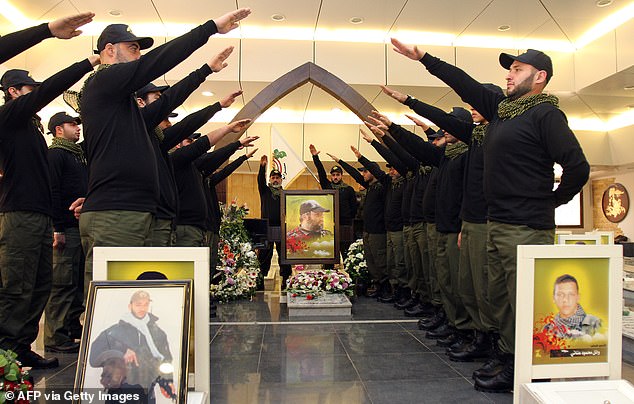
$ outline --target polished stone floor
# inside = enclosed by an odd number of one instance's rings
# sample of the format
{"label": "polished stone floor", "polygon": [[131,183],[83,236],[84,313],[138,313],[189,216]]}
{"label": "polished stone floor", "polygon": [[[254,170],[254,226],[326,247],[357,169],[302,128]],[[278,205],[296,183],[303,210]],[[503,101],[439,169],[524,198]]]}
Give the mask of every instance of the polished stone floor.
{"label": "polished stone floor", "polygon": [[[450,362],[442,349],[436,346],[435,341],[426,339],[423,332],[417,329],[415,320],[408,319],[390,305],[379,303],[372,299],[360,298],[353,303],[353,318],[313,318],[309,319],[289,318],[284,304],[280,305],[278,295],[260,292],[253,301],[220,305],[217,318],[211,321],[211,403],[300,403],[304,404],[355,403],[512,403],[512,394],[484,394],[474,390],[470,373],[481,364]],[[76,356],[60,355],[62,366],[52,371],[33,371],[37,388],[71,388],[75,376]],[[634,381],[634,373],[630,365],[623,364],[623,379]]]}

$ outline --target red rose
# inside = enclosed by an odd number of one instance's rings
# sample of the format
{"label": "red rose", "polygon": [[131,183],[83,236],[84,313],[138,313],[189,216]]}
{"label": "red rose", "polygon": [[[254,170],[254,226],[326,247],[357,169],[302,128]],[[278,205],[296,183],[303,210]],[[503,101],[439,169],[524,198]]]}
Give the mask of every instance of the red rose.
{"label": "red rose", "polygon": [[312,294],[308,294],[306,297],[307,300],[313,300],[313,298],[314,298]]}

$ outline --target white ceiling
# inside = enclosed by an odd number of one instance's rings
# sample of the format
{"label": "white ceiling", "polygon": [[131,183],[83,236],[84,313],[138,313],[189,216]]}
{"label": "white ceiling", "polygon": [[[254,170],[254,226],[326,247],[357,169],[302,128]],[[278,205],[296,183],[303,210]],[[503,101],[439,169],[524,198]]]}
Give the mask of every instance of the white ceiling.
{"label": "white ceiling", "polygon": [[[594,0],[286,0],[21,0],[7,0],[30,19],[46,21],[89,9],[97,14],[93,27],[110,23],[128,23],[137,35],[147,35],[143,30],[151,26],[156,45],[164,43],[176,23],[191,27],[238,7],[250,7],[253,12],[242,24],[243,37],[237,32],[229,37],[215,36],[201,49],[159,81],[172,84],[202,64],[225,46],[236,46],[227,69],[210,77],[184,104],[181,112],[191,112],[218,100],[220,96],[240,88],[245,95],[231,108],[237,110],[278,77],[307,61],[312,61],[344,80],[380,110],[398,118],[410,110],[381,94],[378,84],[386,84],[446,110],[455,105],[463,105],[455,93],[425,71],[424,67],[397,54],[386,43],[349,41],[344,30],[373,30],[383,39],[408,35],[410,31],[417,33],[449,34],[455,45],[473,36],[505,38],[537,46],[542,39],[573,44],[594,25],[632,2],[616,0],[608,7],[598,8]],[[631,38],[634,24],[630,23],[614,30],[576,53],[547,51],[554,59],[555,73],[549,89],[560,98],[562,107],[569,117],[608,119],[629,110],[634,103],[634,91],[623,91],[623,86],[634,83],[634,52],[624,52],[623,38]],[[43,79],[74,61],[90,54],[100,29],[85,27],[90,34],[68,41],[48,40],[3,65],[0,72],[10,68],[27,68],[36,79]],[[505,72],[496,61],[501,50],[516,53],[522,50],[493,48],[483,37],[481,47],[424,45],[429,52],[463,68],[479,80],[504,85]],[[345,109],[343,105],[319,88],[307,83],[275,104],[282,109],[295,111]],[[334,41],[294,39],[291,28],[303,28],[318,36],[325,31],[342,30]],[[257,39],[247,34],[253,28],[282,29],[281,39]],[[17,29],[4,18],[0,16],[0,33],[8,33]],[[347,136],[358,136],[358,129],[342,131],[345,142],[354,143]],[[271,19],[272,14],[284,14],[286,21],[276,22]],[[362,17],[364,22],[355,26],[348,21],[352,17]],[[58,99],[48,112],[65,107]],[[112,10],[119,10],[124,14],[117,18],[107,14]],[[512,28],[505,32],[498,31],[499,25],[508,25]],[[204,97],[201,91],[213,91],[214,97]]]}

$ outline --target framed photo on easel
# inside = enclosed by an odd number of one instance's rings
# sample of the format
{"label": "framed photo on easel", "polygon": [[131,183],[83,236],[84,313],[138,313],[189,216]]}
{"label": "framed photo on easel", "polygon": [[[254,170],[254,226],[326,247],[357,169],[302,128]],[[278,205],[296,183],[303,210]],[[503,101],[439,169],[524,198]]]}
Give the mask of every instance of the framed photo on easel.
{"label": "framed photo on easel", "polygon": [[[98,395],[99,400],[113,402],[125,397],[128,402],[166,404],[170,403],[185,404],[188,374],[187,369],[191,306],[191,280],[169,281],[91,281],[87,302],[86,316],[75,380],[75,393],[86,392]],[[95,398],[89,395],[78,395],[84,403],[93,402]]]}
{"label": "framed photo on easel", "polygon": [[339,262],[339,193],[335,190],[312,190],[308,191],[281,191],[281,230],[282,252],[281,263],[286,264],[335,264]]}
{"label": "framed photo on easel", "polygon": [[[518,246],[517,273],[517,283],[524,286],[517,289],[517,299],[515,361],[515,392],[519,392],[519,386],[524,383],[530,383],[532,379],[600,378],[619,379],[621,372],[622,298],[622,245],[555,245],[551,246]],[[515,402],[519,399],[516,393]]]}

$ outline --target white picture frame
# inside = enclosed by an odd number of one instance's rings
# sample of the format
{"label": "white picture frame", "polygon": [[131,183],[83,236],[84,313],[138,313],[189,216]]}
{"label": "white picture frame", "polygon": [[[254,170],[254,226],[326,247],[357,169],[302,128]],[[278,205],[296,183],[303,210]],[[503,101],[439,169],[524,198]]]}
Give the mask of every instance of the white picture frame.
{"label": "white picture frame", "polygon": [[184,278],[193,280],[193,300],[194,348],[195,372],[189,376],[190,387],[197,391],[210,392],[210,362],[209,303],[210,297],[209,292],[210,278],[209,280],[210,262],[209,248],[203,247],[94,247],[93,252],[93,280],[131,280],[118,276],[113,276],[112,263],[145,263],[149,262],[164,265],[168,263],[180,263],[188,266],[193,265],[193,278]]}
{"label": "white picture frame", "polygon": [[601,244],[604,245],[609,245],[614,244],[614,232],[612,231],[602,231],[596,230],[594,231],[587,232],[584,234],[589,235],[599,235],[601,238]]}
{"label": "white picture frame", "polygon": [[[535,379],[600,378],[621,379],[622,333],[622,272],[623,268],[622,245],[559,245],[545,246],[519,245],[518,249],[517,262],[517,284],[523,286],[517,288],[517,306],[522,308],[516,315],[515,369],[514,403],[519,403],[520,386]],[[607,273],[607,279],[603,279],[606,296],[599,296],[607,302],[607,345],[606,362],[534,364],[534,334],[536,313],[535,308],[535,278],[536,259],[554,260],[553,274],[563,272],[575,274],[570,264],[576,262],[583,262],[587,259],[599,259],[588,263],[608,261],[604,268]],[[538,287],[552,291],[553,285],[549,283]],[[588,286],[579,284],[578,289]],[[593,271],[587,268],[582,269],[586,271]],[[583,300],[581,289],[580,294]],[[600,291],[600,287],[595,288]]]}
{"label": "white picture frame", "polygon": [[557,244],[562,245],[601,245],[601,234],[563,234],[559,235],[559,239]]}

